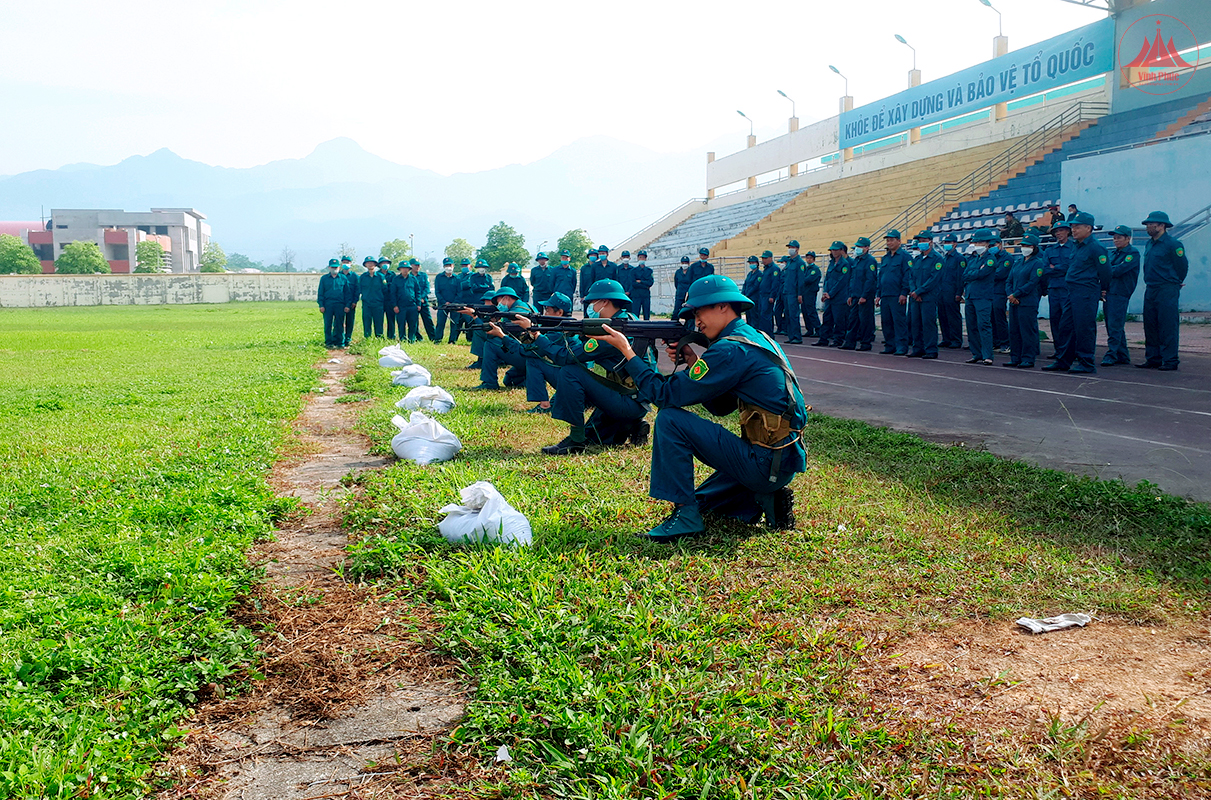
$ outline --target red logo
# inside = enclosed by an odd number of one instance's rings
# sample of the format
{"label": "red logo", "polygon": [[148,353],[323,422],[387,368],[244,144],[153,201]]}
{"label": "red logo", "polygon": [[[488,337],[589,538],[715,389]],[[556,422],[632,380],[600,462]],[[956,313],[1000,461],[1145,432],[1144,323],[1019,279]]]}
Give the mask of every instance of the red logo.
{"label": "red logo", "polygon": [[[1118,58],[1124,87],[1136,88],[1149,94],[1162,95],[1178,91],[1188,83],[1199,66],[1197,40],[1192,30],[1180,19],[1167,15],[1148,15],[1134,22],[1124,33],[1118,48]],[[1133,52],[1138,53],[1131,58]]]}

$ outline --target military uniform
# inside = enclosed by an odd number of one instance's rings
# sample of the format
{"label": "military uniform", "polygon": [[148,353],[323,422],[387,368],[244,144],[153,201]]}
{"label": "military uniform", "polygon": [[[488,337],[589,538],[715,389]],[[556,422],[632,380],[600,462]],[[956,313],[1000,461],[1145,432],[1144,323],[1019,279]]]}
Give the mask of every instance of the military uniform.
{"label": "military uniform", "polygon": [[[481,350],[480,389],[499,389],[498,371],[501,364],[508,364],[511,368],[505,375],[504,382],[506,386],[520,386],[525,383],[526,361],[522,346],[517,340],[507,336],[502,338],[485,336],[481,331],[477,331],[476,336],[483,336],[484,342]],[[492,301],[500,311],[506,310],[527,314],[533,313],[533,309],[525,302],[517,298],[515,290],[510,287],[502,286],[493,296]],[[505,298],[512,298],[512,304],[505,302]]]}
{"label": "military uniform", "polygon": [[458,303],[461,295],[461,282],[453,272],[446,274],[444,266],[452,266],[452,259],[447,258],[443,259],[443,272],[434,278],[434,293],[438,308],[437,315],[436,340],[440,341],[443,337],[447,320],[450,320],[450,334],[449,343],[454,343],[457,337],[458,324],[456,318],[451,318],[450,312],[443,310],[442,306],[449,303]]}
{"label": "military uniform", "polygon": [[822,320],[818,341],[812,346],[842,346],[847,331],[848,311],[847,301],[851,261],[844,255],[848,248],[837,240],[830,248],[830,260],[825,270],[823,280],[823,309]]}
{"label": "military uniform", "polygon": [[513,289],[519,299],[524,302],[528,303],[530,299],[530,289],[516,264],[510,264],[508,268],[507,273],[501,280],[501,287],[507,287]]}
{"label": "military uniform", "polygon": [[554,290],[554,281],[553,268],[548,265],[549,260],[545,252],[539,252],[536,257],[538,264],[532,268],[530,275],[530,283],[532,288],[534,303],[539,304],[550,298]]}
{"label": "military uniform", "polygon": [[599,245],[597,249],[598,258],[597,269],[597,280],[616,280],[617,272],[619,265],[615,262],[609,261],[609,248],[603,245]]}
{"label": "military uniform", "polygon": [[[878,293],[881,312],[880,316],[884,347],[881,353],[886,354],[906,355],[908,351],[909,337],[910,333],[907,322],[907,299],[908,291],[907,274],[910,258],[903,247],[899,247],[893,252],[885,253],[881,260],[878,275]],[[899,231],[892,230],[887,233],[887,238],[900,239]]]}
{"label": "military uniform", "polygon": [[[377,261],[368,258],[364,263],[368,268],[359,278],[359,292],[362,308],[363,334],[365,338],[382,337],[384,333],[384,312],[389,296],[389,278],[377,269]],[[369,270],[370,265],[374,266],[374,271]]]}
{"label": "military uniform", "polygon": [[772,252],[767,250],[762,253],[763,262],[761,280],[759,286],[759,296],[757,322],[757,328],[765,333],[773,335],[775,328],[775,308],[776,300],[781,294],[782,277],[781,270],[772,260]]}
{"label": "military uniform", "polygon": [[[339,348],[343,343],[343,321],[345,312],[346,288],[345,279],[339,274],[339,263],[334,259],[329,262],[330,271],[320,277],[317,293],[317,303],[323,313],[324,335],[325,346],[330,349]],[[330,267],[337,267],[338,271],[333,271]]]}
{"label": "military uniform", "polygon": [[[378,271],[386,279],[387,287],[383,310],[385,322],[385,334],[387,339],[397,339],[396,325],[397,320],[393,298],[393,285],[401,277],[391,272],[392,263],[390,259],[380,258],[378,262]],[[400,324],[399,338],[403,338],[403,323],[401,319]]]}
{"label": "military uniform", "polygon": [[[945,259],[932,247],[927,231],[922,231],[917,238],[919,246],[917,254],[911,260],[908,271],[910,348],[907,356],[935,359],[938,353],[937,305]],[[922,243],[926,249],[919,249]]]}
{"label": "military uniform", "polygon": [[1145,360],[1139,367],[1175,370],[1179,364],[1179,328],[1180,318],[1178,306],[1180,290],[1188,274],[1189,262],[1182,242],[1174,238],[1168,231],[1172,226],[1165,212],[1152,212],[1144,223],[1152,222],[1166,225],[1166,232],[1145,244],[1143,271],[1145,286],[1143,313],[1145,340]]}
{"label": "military uniform", "polygon": [[806,264],[804,260],[797,255],[788,256],[781,269],[782,279],[781,293],[782,307],[786,316],[783,330],[787,338],[787,343],[802,343],[802,330],[800,322],[801,309],[799,298],[801,296]]}
{"label": "military uniform", "polygon": [[[549,413],[549,409],[543,409],[540,405],[549,401],[548,386],[556,387],[560,367],[544,359],[539,355],[538,348],[521,342],[521,351],[525,361],[525,377],[526,397],[528,401],[541,404],[530,411],[537,413]],[[551,347],[557,350],[569,348],[573,346],[578,337],[560,332],[546,332],[535,337],[546,340]],[[555,292],[540,307],[544,314],[550,308],[559,308],[566,317],[572,314],[572,299],[560,292]]]}
{"label": "military uniform", "polygon": [[993,309],[992,319],[993,327],[993,345],[996,350],[1007,352],[1009,347],[1009,337],[1007,317],[1007,297],[1006,282],[1013,263],[1013,257],[997,241],[994,256],[997,262],[994,274]]}
{"label": "military uniform", "polygon": [[804,324],[804,335],[810,337],[817,336],[821,325],[818,309],[818,299],[822,276],[821,268],[815,263],[815,253],[810,251],[807,255],[813,260],[806,262],[801,291],[802,305],[802,313]]}
{"label": "military uniform", "polygon": [[416,281],[405,264],[399,265],[399,273],[393,277],[389,289],[388,311],[394,315],[399,325],[399,339],[408,342],[419,341],[418,329],[418,314],[415,302],[416,293],[415,288]]}
{"label": "military uniform", "polygon": [[[652,447],[650,497],[678,504],[670,518],[648,534],[653,540],[667,540],[703,531],[701,511],[710,511],[753,523],[765,516],[773,527],[793,527],[787,486],[795,475],[806,470],[806,459],[801,437],[808,411],[786,355],[772,338],[737,318],[729,323],[689,369],[663,376],[638,356],[628,359],[624,368],[638,388],[639,397],[659,407],[655,423],[657,446]],[[729,301],[747,309],[749,302],[728,277],[712,275],[693,284],[687,302],[696,308]],[[686,409],[699,405],[720,417],[740,410],[742,436],[736,435]],[[716,470],[701,485],[694,487],[694,463],[696,459]],[[780,493],[787,499],[781,521],[774,512],[775,500]]]}
{"label": "military uniform", "polygon": [[[1110,279],[1109,256],[1105,248],[1097,242],[1090,233],[1089,237],[1076,244],[1065,278],[1068,289],[1070,314],[1072,322],[1072,334],[1065,348],[1057,352],[1055,361],[1042,369],[1049,372],[1064,371],[1075,373],[1095,373],[1096,319],[1101,294],[1109,288]],[[1079,212],[1070,224],[1094,226],[1094,218],[1089,213]]]}
{"label": "military uniform", "polygon": [[580,269],[580,295],[582,306],[586,311],[588,307],[588,301],[584,299],[592,286],[599,278],[599,272],[598,267],[599,259],[596,249],[591,249],[588,253],[587,261]]}
{"label": "military uniform", "polygon": [[1138,284],[1141,266],[1140,252],[1130,244],[1131,229],[1121,225],[1113,232],[1127,237],[1127,244],[1110,252],[1110,268],[1111,276],[1110,287],[1103,300],[1104,321],[1107,334],[1107,350],[1100,365],[1107,366],[1132,363],[1126,343],[1125,326],[1128,304]]}
{"label": "military uniform", "polygon": [[[972,357],[967,363],[993,364],[993,338],[992,315],[995,292],[994,285],[997,260],[990,252],[969,254],[964,274],[966,323],[969,347]],[[974,235],[973,242],[986,245],[996,240],[988,230],[980,230]]]}
{"label": "military uniform", "polygon": [[758,305],[760,297],[760,286],[762,279],[762,272],[760,266],[760,260],[755,256],[749,256],[747,260],[748,269],[743,286],[741,290],[753,305],[745,313],[747,323],[755,328],[758,328]]}
{"label": "military uniform", "polygon": [[1039,353],[1039,339],[1038,316],[1041,283],[1046,269],[1046,261],[1038,247],[1039,241],[1038,236],[1032,233],[1023,237],[1022,246],[1035,248],[1032,254],[1013,264],[1006,284],[1009,306],[1010,359],[1004,365],[1022,368],[1033,368]]}
{"label": "military uniform", "polygon": [[962,307],[963,275],[966,265],[966,259],[956,246],[957,237],[949,234],[944,240],[944,250],[948,245],[950,250],[945,250],[942,274],[939,286],[938,318],[943,348],[962,348],[963,342]]}
{"label": "military uniform", "polygon": [[[560,264],[552,269],[552,293],[560,293],[571,299],[576,295],[577,277],[576,271],[571,268],[570,262],[561,260]],[[561,252],[561,259],[569,254],[567,250]]]}
{"label": "military uniform", "polygon": [[699,259],[690,264],[688,271],[689,279],[690,284],[703,277],[714,274],[716,268],[707,260],[710,250],[704,247],[698,249]]}
{"label": "military uniform", "polygon": [[[1057,241],[1045,249],[1044,258],[1047,262],[1043,283],[1043,294],[1048,298],[1048,319],[1055,352],[1065,349],[1072,334],[1071,327],[1072,323],[1069,305],[1069,294],[1065,278],[1070,260],[1075,250],[1075,243],[1070,239],[1062,244]],[[1060,229],[1071,230],[1067,222],[1062,221],[1051,229],[1053,234]]]}
{"label": "military uniform", "polygon": [[878,264],[868,252],[862,252],[859,256],[857,247],[869,247],[869,239],[862,237],[858,241],[855,254],[851,259],[847,298],[848,326],[842,349],[871,350],[875,332],[875,298],[878,285]]}
{"label": "military uniform", "polygon": [[344,256],[341,261],[340,276],[344,279],[346,287],[345,302],[346,311],[344,315],[342,346],[347,348],[351,342],[356,320],[357,311],[356,307],[360,299],[358,277],[352,270],[351,260]]}
{"label": "military uniform", "polygon": [[414,258],[409,261],[409,265],[415,269],[413,276],[416,281],[414,288],[415,296],[417,303],[417,315],[425,330],[426,335],[431,342],[438,342],[442,336],[435,331],[429,301],[430,287],[428,275],[423,269],[418,269],[420,262]]}
{"label": "military uniform", "polygon": [[673,273],[674,293],[674,300],[672,312],[674,319],[683,307],[686,294],[691,283],[689,276],[689,270],[690,262],[688,256],[683,256],[680,262],[681,266]]}
{"label": "military uniform", "polygon": [[642,250],[637,253],[638,261],[635,270],[634,284],[630,294],[633,302],[632,311],[643,320],[649,320],[651,316],[651,290],[654,284],[654,275],[652,269],[646,264],[647,252]]}

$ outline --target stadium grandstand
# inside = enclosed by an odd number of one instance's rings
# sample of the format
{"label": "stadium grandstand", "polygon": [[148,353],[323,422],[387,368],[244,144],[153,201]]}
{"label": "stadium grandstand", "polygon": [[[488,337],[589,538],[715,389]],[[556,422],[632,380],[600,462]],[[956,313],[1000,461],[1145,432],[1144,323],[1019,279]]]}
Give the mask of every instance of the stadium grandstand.
{"label": "stadium grandstand", "polygon": [[[855,109],[851,97],[841,98],[842,113],[801,128],[792,117],[787,134],[759,144],[750,135],[747,149],[723,157],[707,156],[706,197],[692,199],[618,245],[618,249],[646,249],[657,277],[653,309],[667,312],[672,300],[671,276],[681,258],[707,246],[717,270],[742,280],[747,257],[768,249],[781,256],[788,239],[796,239],[826,262],[829,242],[868,236],[879,250],[884,232],[893,228],[909,234],[928,228],[939,238],[953,233],[963,242],[982,229],[1001,227],[1008,210],[1028,229],[1045,224],[1049,207],[1075,205],[1096,215],[1100,229],[1125,223],[1137,229],[1137,246],[1147,239],[1139,223],[1152,209],[1165,208],[1177,224],[1175,231],[1192,254],[1190,279],[1182,295],[1182,308],[1211,309],[1211,274],[1205,254],[1211,250],[1211,198],[1205,176],[1211,172],[1211,9],[1202,0],[1100,0],[1107,18],[1030,47],[1027,56],[1011,52],[1003,36],[994,41],[999,57],[956,73]],[[879,109],[911,104],[1028,58],[1034,59],[1044,74],[1056,74],[1031,83],[1031,91],[992,92],[976,105],[956,100],[954,112],[932,107],[896,126],[881,126],[877,134],[866,133],[865,117]],[[1080,49],[1063,75],[1050,67]]]}

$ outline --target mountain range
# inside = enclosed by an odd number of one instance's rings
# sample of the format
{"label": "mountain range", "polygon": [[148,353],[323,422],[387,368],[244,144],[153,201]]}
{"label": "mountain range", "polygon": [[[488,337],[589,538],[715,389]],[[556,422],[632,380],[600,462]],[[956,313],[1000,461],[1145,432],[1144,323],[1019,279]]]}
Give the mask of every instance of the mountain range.
{"label": "mountain range", "polygon": [[704,151],[666,155],[607,136],[592,136],[574,142],[537,161],[473,173],[444,175],[382,159],[346,137],[324,142],[305,158],[280,160],[249,168],[224,168],[182,158],[166,148],[113,165],[73,164],[53,170],[38,170],[0,178],[0,219],[37,219],[40,208],[112,208],[134,211],[158,207],[192,207],[207,215],[214,239],[229,253],[240,252],[254,259],[276,264],[283,247],[294,249],[300,270],[323,265],[344,241],[355,246],[357,254],[377,254],[382,241],[413,235],[418,256],[441,256],[446,245],[458,236],[481,246],[489,228],[502,219],[522,233],[531,252],[545,239],[547,249],[567,230],[584,227],[595,240],[613,245],[686,200],[703,194]]}

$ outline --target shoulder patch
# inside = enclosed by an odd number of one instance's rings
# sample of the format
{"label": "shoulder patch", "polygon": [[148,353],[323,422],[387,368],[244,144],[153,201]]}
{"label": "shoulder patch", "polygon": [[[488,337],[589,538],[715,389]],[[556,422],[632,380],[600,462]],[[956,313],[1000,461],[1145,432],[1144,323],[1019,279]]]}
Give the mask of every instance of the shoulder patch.
{"label": "shoulder patch", "polygon": [[593,352],[598,349],[599,345],[599,340],[590,338],[585,342],[584,347],[585,352]]}
{"label": "shoulder patch", "polygon": [[1041,277],[1043,274],[1043,268],[1042,270],[1041,268],[1036,270],[1037,277]]}
{"label": "shoulder patch", "polygon": [[995,264],[995,259],[991,258],[987,260],[986,265],[989,266],[994,266]]}
{"label": "shoulder patch", "polygon": [[694,364],[689,371],[689,376],[691,380],[701,380],[709,371],[709,367],[705,359],[700,357]]}
{"label": "shoulder patch", "polygon": [[1107,258],[1105,255],[1101,255],[1098,259],[1099,263],[1104,264],[1107,262]]}
{"label": "shoulder patch", "polygon": [[847,274],[848,270],[848,267],[843,267],[842,270],[842,274]]}
{"label": "shoulder patch", "polygon": [[1134,256],[1130,254],[1128,254],[1125,258],[1126,263],[1127,262],[1131,262],[1133,260]]}
{"label": "shoulder patch", "polygon": [[870,271],[876,271],[877,268],[875,264],[872,263],[869,268],[870,268]]}
{"label": "shoulder patch", "polygon": [[939,270],[940,271],[943,267],[942,263],[938,262],[940,263],[936,263],[935,268],[935,270]]}
{"label": "shoulder patch", "polygon": [[1179,247],[1176,249],[1176,253],[1178,257],[1184,257],[1184,249],[1183,247]]}

